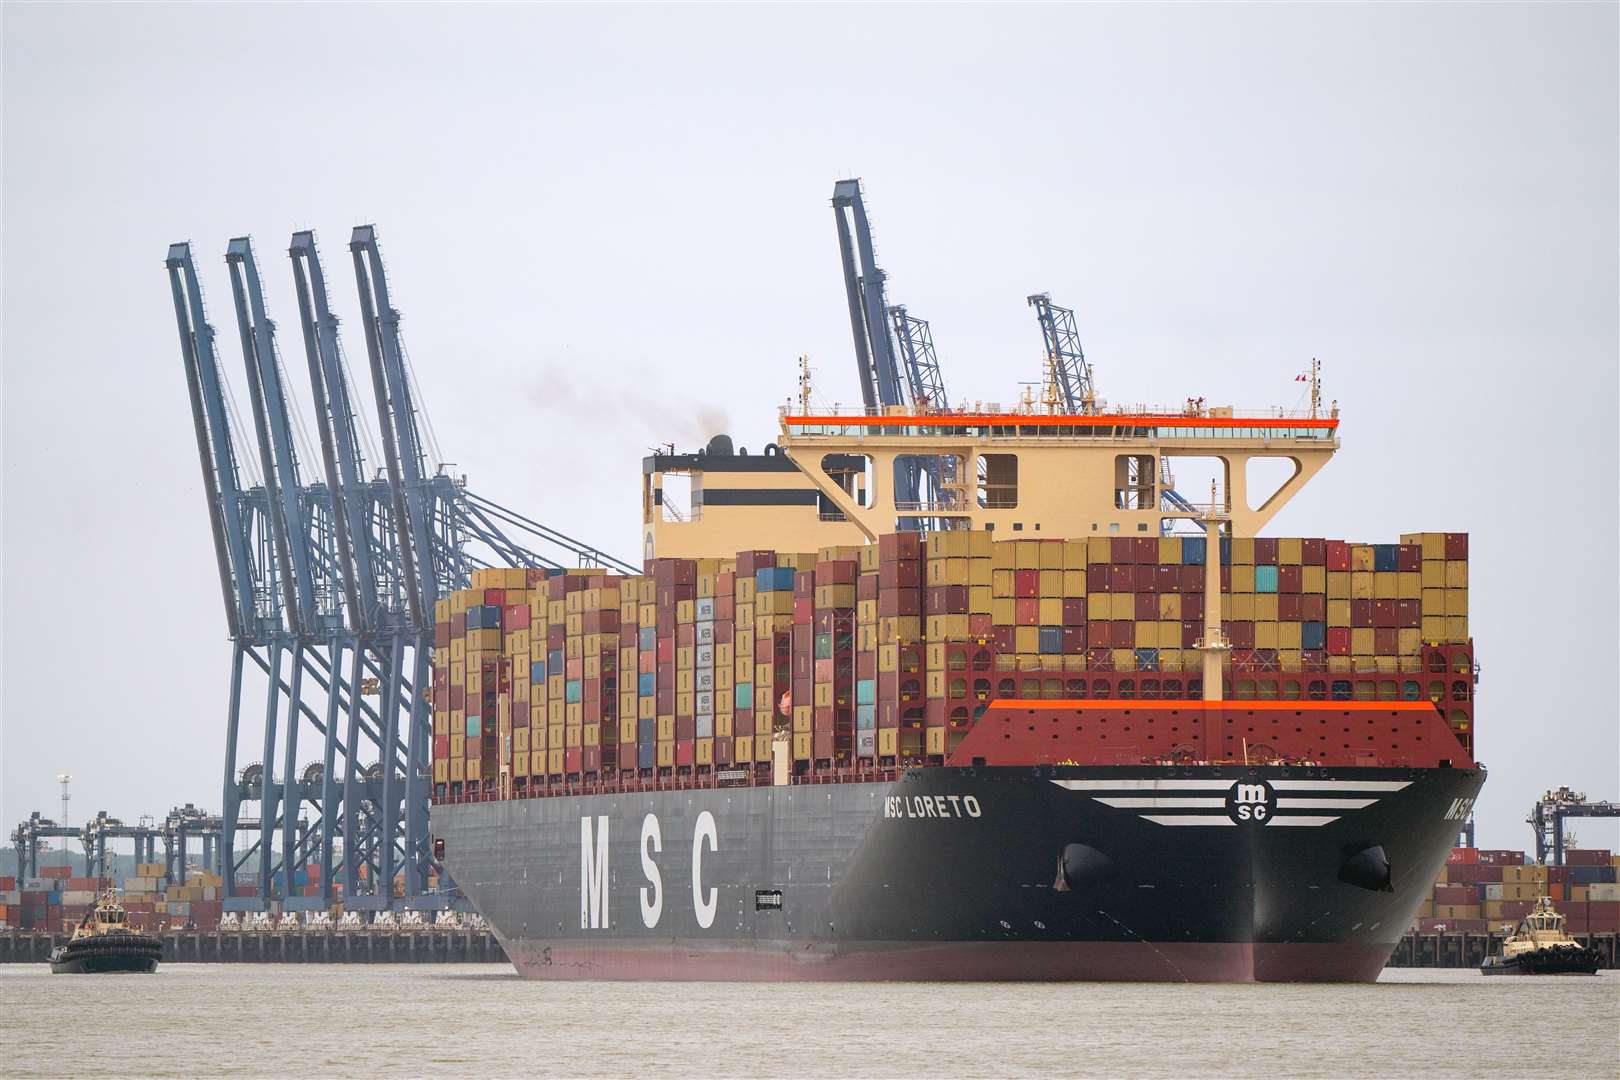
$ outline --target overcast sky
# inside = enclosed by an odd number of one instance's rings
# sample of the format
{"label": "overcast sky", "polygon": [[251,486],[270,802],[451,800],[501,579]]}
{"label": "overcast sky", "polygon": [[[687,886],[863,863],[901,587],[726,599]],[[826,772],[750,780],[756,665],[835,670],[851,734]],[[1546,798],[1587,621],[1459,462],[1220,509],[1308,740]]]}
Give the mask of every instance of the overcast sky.
{"label": "overcast sky", "polygon": [[[253,234],[296,394],[309,402],[285,246],[294,229],[317,229],[351,358],[364,358],[345,246],[352,225],[375,221],[437,441],[479,492],[629,558],[636,554],[639,457],[657,442],[690,447],[722,427],[750,449],[768,443],[805,351],[829,400],[857,397],[830,199],[834,179],[862,176],[892,299],[931,321],[953,397],[1007,402],[1040,371],[1040,339],[1024,296],[1043,289],[1076,310],[1103,395],[1117,402],[1295,404],[1294,376],[1316,355],[1343,410],[1343,450],[1267,532],[1393,542],[1403,530],[1472,533],[1472,623],[1481,664],[1477,752],[1492,771],[1478,811],[1481,845],[1527,847],[1526,810],[1543,789],[1563,783],[1617,798],[1617,324],[1620,151],[1616,4],[1086,7],[403,7],[6,4],[4,26],[4,611],[0,826],[56,804],[55,773],[72,770],[78,821],[102,807],[129,819],[189,801],[218,810],[229,654],[163,258],[170,241],[194,242],[225,367],[246,402],[223,255],[229,237]],[[1587,846],[1620,841],[1615,828],[1579,826]]]}

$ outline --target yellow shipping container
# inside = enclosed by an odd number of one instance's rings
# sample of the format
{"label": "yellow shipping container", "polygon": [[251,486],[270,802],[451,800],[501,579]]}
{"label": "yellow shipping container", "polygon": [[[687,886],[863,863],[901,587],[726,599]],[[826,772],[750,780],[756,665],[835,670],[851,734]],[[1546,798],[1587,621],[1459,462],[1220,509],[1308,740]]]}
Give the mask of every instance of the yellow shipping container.
{"label": "yellow shipping container", "polygon": [[1308,594],[1314,593],[1325,594],[1327,583],[1327,572],[1325,566],[1319,565],[1307,565],[1302,568],[1301,576],[1302,580],[1302,592]]}
{"label": "yellow shipping container", "polygon": [[1353,571],[1350,575],[1350,598],[1355,599],[1375,599],[1375,573],[1369,572]]}
{"label": "yellow shipping container", "polygon": [[1450,616],[1468,616],[1468,594],[1467,589],[1449,588],[1445,590],[1446,598],[1445,615]]}
{"label": "yellow shipping container", "polygon": [[1134,630],[1134,642],[1136,648],[1157,648],[1159,644],[1158,622],[1143,621],[1135,623]]}
{"label": "yellow shipping container", "polygon": [[1254,622],[1255,649],[1276,649],[1281,647],[1279,643],[1279,624],[1273,621],[1267,622],[1258,621]]}
{"label": "yellow shipping container", "polygon": [[1086,548],[1086,538],[1076,538],[1062,541],[1063,555],[1063,567],[1065,571],[1084,571],[1087,565]]}
{"label": "yellow shipping container", "polygon": [[659,767],[664,768],[673,767],[675,756],[675,745],[672,741],[661,741],[656,744],[657,763]]}
{"label": "yellow shipping container", "polygon": [[1465,644],[1468,639],[1468,621],[1466,616],[1446,616],[1446,632],[1445,639],[1448,643]]}
{"label": "yellow shipping container", "polygon": [[941,727],[931,727],[926,729],[926,753],[930,755],[943,755],[945,751],[945,738],[946,730]]}
{"label": "yellow shipping container", "polygon": [[1252,621],[1255,617],[1255,596],[1251,593],[1234,593],[1226,598],[1226,618],[1231,621]]}
{"label": "yellow shipping container", "polygon": [[793,736],[793,753],[795,760],[810,760],[812,753],[812,734],[808,732],[796,732]]}
{"label": "yellow shipping container", "polygon": [[1020,653],[1039,653],[1039,626],[1018,626],[1014,630],[1015,652]]}
{"label": "yellow shipping container", "polygon": [[1283,565],[1298,565],[1303,561],[1302,542],[1301,538],[1286,537],[1278,539],[1278,562]]}
{"label": "yellow shipping container", "polygon": [[[1063,570],[1059,569],[1043,569],[1039,571],[1038,584],[1039,595],[1042,599],[1051,597],[1061,599],[1063,588]],[[1046,549],[1056,549],[1056,544],[1042,545]]]}
{"label": "yellow shipping container", "polygon": [[1251,558],[1249,564],[1238,564],[1235,558],[1231,569],[1231,584],[1230,591],[1234,594],[1255,592],[1255,574],[1252,562],[1252,540],[1250,540]]}
{"label": "yellow shipping container", "polygon": [[1369,657],[1375,653],[1375,632],[1373,628],[1359,627],[1351,629],[1351,650],[1353,655],[1360,657]]}
{"label": "yellow shipping container", "polygon": [[1278,595],[1273,593],[1256,594],[1254,598],[1254,614],[1253,618],[1257,621],[1277,621],[1279,617],[1278,610]]}
{"label": "yellow shipping container", "polygon": [[1302,623],[1297,621],[1278,622],[1278,649],[1296,651],[1302,650]]}
{"label": "yellow shipping container", "polygon": [[1240,566],[1252,567],[1254,563],[1254,538],[1242,537],[1232,539],[1230,547],[1231,553],[1231,562],[1234,572],[1234,590],[1236,579],[1236,569]]}
{"label": "yellow shipping container", "polygon": [[1327,586],[1326,593],[1329,599],[1351,599],[1350,572],[1330,571],[1326,575]]}
{"label": "yellow shipping container", "polygon": [[1446,565],[1446,588],[1451,589],[1467,588],[1468,583],[1468,565],[1466,561],[1454,560],[1447,560]]}
{"label": "yellow shipping container", "polygon": [[1351,607],[1349,599],[1331,599],[1326,602],[1327,623],[1328,627],[1342,628],[1349,627],[1351,619]]}
{"label": "yellow shipping container", "polygon": [[1063,599],[1059,597],[1042,597],[1038,602],[1038,620],[1043,625],[1062,625],[1063,619]]}
{"label": "yellow shipping container", "polygon": [[1374,574],[1374,599],[1397,599],[1399,590],[1399,579],[1400,575],[1396,572],[1379,572]]}
{"label": "yellow shipping container", "polygon": [[657,728],[656,737],[658,741],[672,741],[675,737],[676,720],[674,714],[666,714],[657,717]]}
{"label": "yellow shipping container", "polygon": [[1087,594],[1087,590],[1084,570],[1064,569],[1063,574],[1063,595],[1068,598],[1084,598]]}
{"label": "yellow shipping container", "polygon": [[1107,565],[1111,563],[1111,541],[1109,537],[1094,536],[1086,538],[1086,555],[1088,565]]}
{"label": "yellow shipping container", "polygon": [[1135,619],[1136,603],[1135,593],[1111,593],[1105,595],[1109,596],[1107,618],[1116,621],[1130,621]]}
{"label": "yellow shipping container", "polygon": [[897,745],[898,729],[892,728],[880,728],[877,733],[878,753],[882,756],[891,757],[897,754]]}
{"label": "yellow shipping container", "polygon": [[1161,593],[1159,597],[1159,620],[1180,620],[1182,608],[1182,595],[1178,593]]}
{"label": "yellow shipping container", "polygon": [[1373,547],[1369,545],[1352,545],[1350,549],[1350,567],[1352,572],[1371,572],[1375,570],[1375,552]]}

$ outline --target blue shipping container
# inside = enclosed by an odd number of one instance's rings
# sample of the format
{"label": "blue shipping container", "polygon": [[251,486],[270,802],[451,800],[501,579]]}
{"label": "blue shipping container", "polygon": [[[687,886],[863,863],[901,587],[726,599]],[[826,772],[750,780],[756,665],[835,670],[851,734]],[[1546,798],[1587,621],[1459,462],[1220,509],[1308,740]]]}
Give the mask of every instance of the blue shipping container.
{"label": "blue shipping container", "polygon": [[1063,650],[1063,628],[1056,626],[1042,626],[1039,631],[1039,651],[1043,654],[1061,654]]}
{"label": "blue shipping container", "polygon": [[644,697],[652,697],[656,695],[656,674],[648,672],[638,674],[638,695]]}
{"label": "blue shipping container", "polygon": [[656,627],[647,627],[638,629],[638,650],[652,653],[656,648]]}
{"label": "blue shipping container", "polygon": [[481,737],[481,723],[479,715],[468,715],[466,718],[466,737],[471,738],[477,738]]}
{"label": "blue shipping container", "polygon": [[1318,621],[1305,621],[1302,626],[1302,648],[1308,650],[1320,650],[1325,648],[1325,623]]}
{"label": "blue shipping container", "polygon": [[857,709],[857,728],[861,730],[870,730],[875,728],[875,704],[858,704]]}
{"label": "blue shipping container", "polygon": [[1135,650],[1137,659],[1138,669],[1144,671],[1158,671],[1158,650],[1151,648],[1140,648]]}
{"label": "blue shipping container", "polygon": [[535,661],[531,663],[531,669],[530,676],[532,684],[543,684],[546,679],[546,663],[543,661]]}
{"label": "blue shipping container", "polygon": [[862,706],[875,705],[875,680],[869,679],[859,679],[856,684],[856,704]]}
{"label": "blue shipping container", "polygon": [[565,703],[580,703],[582,700],[582,680],[578,679],[565,680]]}
{"label": "blue shipping container", "polygon": [[1183,537],[1182,542],[1182,561],[1184,565],[1204,565],[1206,561],[1207,546],[1205,537]]}
{"label": "blue shipping container", "polygon": [[752,708],[754,700],[752,683],[736,684],[734,689],[735,701],[735,708],[742,709]]}
{"label": "blue shipping container", "polygon": [[1276,593],[1278,589],[1278,567],[1271,565],[1255,566],[1255,579],[1254,588],[1256,593]]}

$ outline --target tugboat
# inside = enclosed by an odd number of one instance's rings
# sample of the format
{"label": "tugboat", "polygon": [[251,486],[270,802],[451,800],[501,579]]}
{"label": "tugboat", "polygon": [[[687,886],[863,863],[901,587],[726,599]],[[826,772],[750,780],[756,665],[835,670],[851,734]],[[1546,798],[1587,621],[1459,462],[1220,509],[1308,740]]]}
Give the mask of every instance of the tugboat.
{"label": "tugboat", "polygon": [[162,943],[160,938],[131,929],[126,920],[126,912],[118,902],[115,889],[108,888],[102,894],[90,912],[67,943],[54,949],[48,958],[53,973],[155,972],[161,957]]}
{"label": "tugboat", "polygon": [[1504,941],[1500,955],[1488,957],[1480,968],[1484,975],[1514,974],[1597,974],[1601,959],[1596,951],[1582,945],[1564,930],[1565,917],[1554,909],[1550,897],[1542,896],[1532,911]]}

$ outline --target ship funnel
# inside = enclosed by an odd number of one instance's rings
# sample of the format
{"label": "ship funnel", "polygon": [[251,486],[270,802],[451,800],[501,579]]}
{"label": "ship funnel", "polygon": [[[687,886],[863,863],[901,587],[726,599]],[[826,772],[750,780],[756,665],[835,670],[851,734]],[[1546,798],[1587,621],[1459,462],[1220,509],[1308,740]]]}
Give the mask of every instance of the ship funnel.
{"label": "ship funnel", "polygon": [[1370,891],[1393,892],[1390,860],[1381,845],[1368,845],[1355,850],[1346,857],[1338,872],[1338,880]]}

